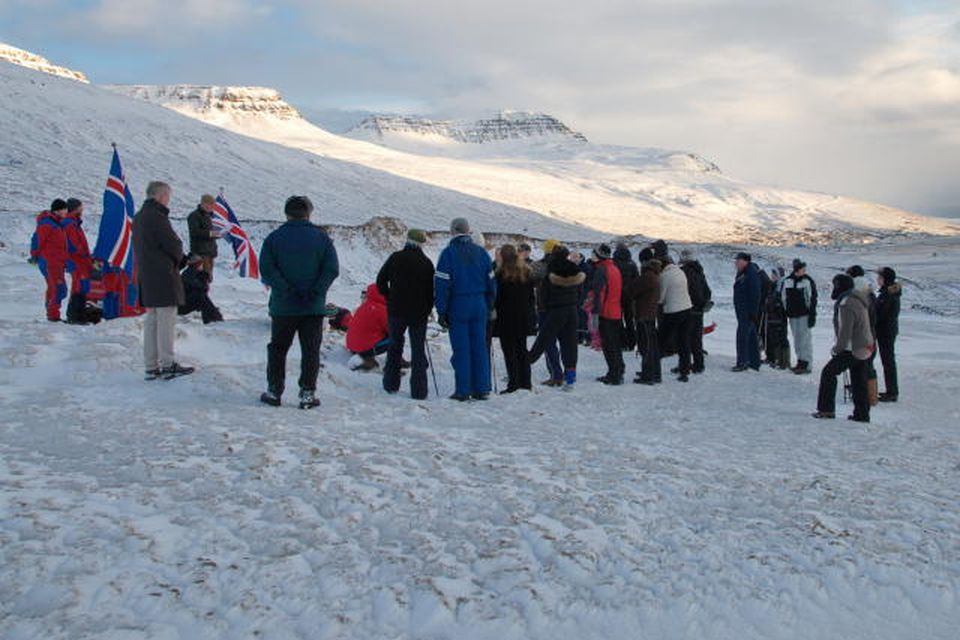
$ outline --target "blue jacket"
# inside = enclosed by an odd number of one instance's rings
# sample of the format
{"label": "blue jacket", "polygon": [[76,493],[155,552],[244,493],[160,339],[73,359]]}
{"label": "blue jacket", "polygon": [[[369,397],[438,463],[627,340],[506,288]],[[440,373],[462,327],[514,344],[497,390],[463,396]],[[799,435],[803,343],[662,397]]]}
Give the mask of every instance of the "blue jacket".
{"label": "blue jacket", "polygon": [[750,262],[744,270],[737,275],[734,284],[734,304],[736,316],[741,319],[749,319],[760,315],[761,295],[761,283],[758,266]]}
{"label": "blue jacket", "polygon": [[461,235],[453,238],[441,254],[437,264],[435,278],[435,303],[439,316],[448,315],[451,311],[451,307],[456,308],[458,299],[474,296],[482,296],[485,300],[488,310],[494,306],[496,291],[496,285],[491,258],[483,248],[473,243],[469,235]]}
{"label": "blue jacket", "polygon": [[289,220],[267,236],[262,245],[260,256],[260,266],[261,280],[271,288],[269,306],[270,316],[323,315],[327,291],[339,274],[338,257],[333,243],[324,231],[306,220]]}

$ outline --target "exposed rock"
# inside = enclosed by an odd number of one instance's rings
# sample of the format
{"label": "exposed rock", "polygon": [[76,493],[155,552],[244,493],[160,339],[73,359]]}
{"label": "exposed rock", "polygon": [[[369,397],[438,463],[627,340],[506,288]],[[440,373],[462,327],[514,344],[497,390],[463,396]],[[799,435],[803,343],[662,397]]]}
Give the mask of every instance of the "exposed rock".
{"label": "exposed rock", "polygon": [[200,113],[214,111],[229,113],[251,115],[266,115],[285,120],[297,119],[301,117],[296,109],[284,101],[279,92],[274,89],[261,87],[184,85],[105,85],[104,88],[132,97],[174,108],[187,107]]}
{"label": "exposed rock", "polygon": [[548,137],[564,138],[579,142],[588,142],[584,135],[571,129],[554,117],[541,113],[503,111],[490,118],[473,121],[447,120],[435,120],[412,116],[393,116],[379,115],[368,117],[348,133],[357,137],[370,137],[380,139],[391,133],[410,133],[428,136],[439,136],[463,143],[477,144]]}

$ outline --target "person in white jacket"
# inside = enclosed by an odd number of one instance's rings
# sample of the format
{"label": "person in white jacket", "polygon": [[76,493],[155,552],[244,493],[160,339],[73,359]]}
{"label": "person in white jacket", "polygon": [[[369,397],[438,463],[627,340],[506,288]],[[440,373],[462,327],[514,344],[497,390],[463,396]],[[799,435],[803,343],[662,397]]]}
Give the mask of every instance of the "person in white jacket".
{"label": "person in white jacket", "polygon": [[689,293],[686,274],[669,258],[664,258],[667,262],[660,276],[660,302],[663,312],[660,327],[660,332],[663,340],[662,344],[676,344],[679,357],[678,367],[679,381],[688,382],[691,365],[690,334],[689,326],[692,303]]}

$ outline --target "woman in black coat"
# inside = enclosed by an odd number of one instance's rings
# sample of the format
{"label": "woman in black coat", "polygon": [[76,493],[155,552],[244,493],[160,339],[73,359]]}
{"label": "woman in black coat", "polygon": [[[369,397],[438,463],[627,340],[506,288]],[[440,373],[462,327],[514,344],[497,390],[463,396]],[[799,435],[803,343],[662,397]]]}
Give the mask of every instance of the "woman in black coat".
{"label": "woman in black coat", "polygon": [[898,375],[895,351],[895,344],[899,330],[899,320],[902,290],[900,284],[896,280],[896,273],[891,267],[886,267],[878,271],[878,283],[880,291],[875,303],[876,331],[876,339],[881,362],[884,370],[885,391],[879,394],[879,401],[884,402],[897,402],[899,393],[898,384]]}
{"label": "woman in black coat", "polygon": [[531,367],[526,348],[527,336],[533,333],[536,303],[534,295],[534,285],[528,265],[520,259],[514,246],[507,244],[500,248],[496,269],[497,293],[495,302],[496,318],[494,322],[493,333],[499,337],[508,375],[508,386],[502,393],[511,393],[521,389],[531,390]]}

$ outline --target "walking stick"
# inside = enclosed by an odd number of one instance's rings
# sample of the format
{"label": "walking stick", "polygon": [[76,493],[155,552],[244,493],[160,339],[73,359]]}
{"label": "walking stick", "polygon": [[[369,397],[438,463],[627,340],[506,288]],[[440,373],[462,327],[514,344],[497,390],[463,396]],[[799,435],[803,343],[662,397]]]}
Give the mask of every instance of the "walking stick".
{"label": "walking stick", "polygon": [[440,397],[436,375],[435,368],[433,362],[432,354],[429,340],[425,339],[426,350],[430,369],[436,396],[438,398]]}

